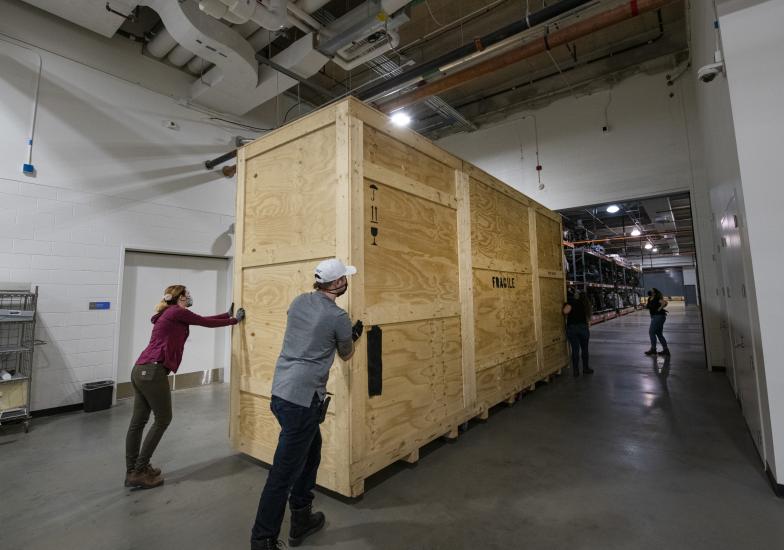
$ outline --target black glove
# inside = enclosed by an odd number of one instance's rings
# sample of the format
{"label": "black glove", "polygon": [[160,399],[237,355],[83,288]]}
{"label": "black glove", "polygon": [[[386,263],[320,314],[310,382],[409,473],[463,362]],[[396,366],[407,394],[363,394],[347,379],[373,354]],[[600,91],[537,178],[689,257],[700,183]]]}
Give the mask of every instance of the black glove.
{"label": "black glove", "polygon": [[245,317],[246,317],[244,308],[239,308],[236,312],[235,319],[236,317],[237,321],[241,321],[245,319]]}
{"label": "black glove", "polygon": [[227,313],[229,317],[233,317],[234,315],[234,302],[232,302],[230,307]]}
{"label": "black glove", "polygon": [[360,338],[363,332],[363,324],[361,320],[357,320],[353,327],[352,328],[352,340],[355,342]]}

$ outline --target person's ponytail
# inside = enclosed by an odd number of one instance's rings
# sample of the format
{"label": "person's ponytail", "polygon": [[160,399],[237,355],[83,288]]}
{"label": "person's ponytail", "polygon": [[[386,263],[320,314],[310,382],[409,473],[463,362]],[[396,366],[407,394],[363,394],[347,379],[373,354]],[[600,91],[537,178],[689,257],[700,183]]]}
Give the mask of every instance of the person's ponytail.
{"label": "person's ponytail", "polygon": [[177,304],[179,297],[185,293],[186,287],[182,285],[172,285],[167,287],[161,300],[155,307],[155,312],[160,313],[169,307]]}

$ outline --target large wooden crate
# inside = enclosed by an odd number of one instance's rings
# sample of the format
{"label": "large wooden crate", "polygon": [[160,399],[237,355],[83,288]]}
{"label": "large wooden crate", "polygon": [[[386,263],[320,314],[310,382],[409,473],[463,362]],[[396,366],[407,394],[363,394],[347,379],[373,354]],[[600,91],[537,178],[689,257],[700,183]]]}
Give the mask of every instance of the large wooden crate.
{"label": "large wooden crate", "polygon": [[420,447],[441,436],[457,437],[458,426],[563,368],[567,361],[561,308],[564,298],[560,217],[484,172],[441,149],[412,131],[394,127],[386,116],[353,99],[346,99],[271,133],[241,149],[238,154],[238,187],[234,287],[234,301],[246,309],[248,318],[233,331],[230,436],[235,448],[270,464],[280,430],[269,408],[272,375],[283,339],[288,305],[296,296],[311,289],[316,263],[333,256],[358,267],[359,273],[350,279],[349,291],[337,301],[353,318],[383,330],[383,394],[368,397],[367,337],[360,338],[352,361],[335,360],[327,390],[335,395],[322,431],[324,438],[319,485],[350,497],[363,493],[365,478],[398,460],[416,460]]}

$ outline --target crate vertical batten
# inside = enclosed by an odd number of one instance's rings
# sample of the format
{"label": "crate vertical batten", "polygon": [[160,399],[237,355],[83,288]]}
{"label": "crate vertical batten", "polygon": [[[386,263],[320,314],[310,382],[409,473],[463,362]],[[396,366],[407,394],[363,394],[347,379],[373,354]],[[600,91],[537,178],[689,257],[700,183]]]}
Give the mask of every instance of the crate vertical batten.
{"label": "crate vertical batten", "polygon": [[[382,395],[368,396],[368,361],[366,336],[359,340],[352,360],[335,360],[327,390],[335,395],[322,430],[324,441],[318,484],[348,497],[362,494],[366,478],[397,460],[416,460],[420,447],[442,436],[457,436],[457,427],[566,365],[564,337],[553,330],[554,310],[559,314],[563,295],[563,272],[553,268],[553,258],[560,253],[560,235],[553,231],[558,216],[474,166],[446,152],[413,131],[394,127],[385,115],[349,98],[298,120],[242,148],[239,153],[234,302],[249,313],[245,322],[233,328],[230,435],[234,448],[270,464],[280,430],[269,408],[272,375],[285,330],[287,306],[294,297],[311,289],[314,267],[320,260],[336,256],[360,270],[349,282],[349,291],[337,301],[353,318],[382,329]],[[547,225],[547,244],[536,243],[537,223]],[[546,272],[536,263],[539,251],[549,261]],[[542,316],[547,314],[548,342],[543,342]],[[546,276],[547,296],[540,296],[539,286]]]}

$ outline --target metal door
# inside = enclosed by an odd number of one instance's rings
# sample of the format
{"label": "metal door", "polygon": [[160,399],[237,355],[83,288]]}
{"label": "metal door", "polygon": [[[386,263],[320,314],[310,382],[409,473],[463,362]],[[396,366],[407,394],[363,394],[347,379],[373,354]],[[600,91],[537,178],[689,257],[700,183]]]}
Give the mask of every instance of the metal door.
{"label": "metal door", "polygon": [[743,413],[759,452],[763,456],[762,426],[759,393],[752,341],[750,312],[744,265],[744,245],[741,235],[741,217],[738,211],[737,198],[733,196],[721,221],[722,249],[724,256],[724,288],[727,305],[729,337],[731,356],[736,384],[736,392],[742,405]]}

